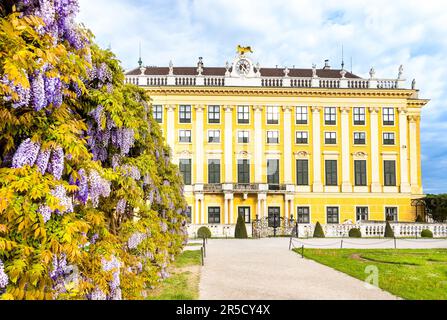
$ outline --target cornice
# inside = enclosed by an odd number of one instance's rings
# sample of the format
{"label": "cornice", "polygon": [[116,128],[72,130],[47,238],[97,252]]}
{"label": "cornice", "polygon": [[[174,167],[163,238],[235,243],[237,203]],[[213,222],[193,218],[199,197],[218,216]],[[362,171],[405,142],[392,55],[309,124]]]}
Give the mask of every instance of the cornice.
{"label": "cornice", "polygon": [[244,96],[249,95],[272,96],[291,96],[310,97],[315,96],[322,97],[368,97],[395,98],[408,99],[408,104],[417,105],[425,105],[430,100],[418,99],[409,99],[414,95],[414,90],[404,89],[336,89],[314,88],[274,88],[234,87],[189,87],[167,86],[161,87],[146,87],[145,89],[149,95],[198,95],[202,96],[211,95],[223,95]]}

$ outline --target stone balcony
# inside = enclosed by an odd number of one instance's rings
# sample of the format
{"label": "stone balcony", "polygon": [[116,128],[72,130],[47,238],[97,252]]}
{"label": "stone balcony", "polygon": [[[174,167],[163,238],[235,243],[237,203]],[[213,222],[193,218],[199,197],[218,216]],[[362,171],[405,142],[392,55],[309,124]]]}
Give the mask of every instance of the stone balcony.
{"label": "stone balcony", "polygon": [[265,77],[261,76],[257,78],[235,79],[230,77],[220,76],[206,76],[192,75],[188,76],[180,75],[171,76],[155,75],[126,75],[125,82],[143,87],[180,86],[215,87],[236,86],[242,86],[276,88],[317,88],[340,89],[402,89],[405,79],[382,79],[372,78],[368,79],[358,78],[330,78],[308,77]]}

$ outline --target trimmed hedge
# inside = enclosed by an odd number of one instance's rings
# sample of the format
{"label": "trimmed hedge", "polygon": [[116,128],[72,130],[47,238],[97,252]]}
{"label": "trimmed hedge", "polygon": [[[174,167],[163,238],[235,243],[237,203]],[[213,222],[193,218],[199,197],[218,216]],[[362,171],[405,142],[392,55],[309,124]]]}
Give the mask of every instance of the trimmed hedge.
{"label": "trimmed hedge", "polygon": [[361,230],[358,228],[353,228],[349,230],[349,237],[354,238],[360,238],[362,237]]}
{"label": "trimmed hedge", "polygon": [[433,233],[432,231],[428,229],[425,229],[421,231],[421,237],[426,238],[433,238]]}
{"label": "trimmed hedge", "polygon": [[197,237],[202,238],[211,238],[211,232],[208,227],[203,226],[199,228],[197,232]]}
{"label": "trimmed hedge", "polygon": [[315,228],[313,236],[315,238],[325,238],[325,235],[322,227],[320,223],[318,222],[317,221]]}
{"label": "trimmed hedge", "polygon": [[387,220],[386,224],[384,237],[387,238],[394,238],[394,232],[389,222]]}
{"label": "trimmed hedge", "polygon": [[243,217],[241,216],[243,215],[239,215],[237,221],[237,223],[235,229],[235,238],[242,239],[247,239],[248,237],[245,222]]}

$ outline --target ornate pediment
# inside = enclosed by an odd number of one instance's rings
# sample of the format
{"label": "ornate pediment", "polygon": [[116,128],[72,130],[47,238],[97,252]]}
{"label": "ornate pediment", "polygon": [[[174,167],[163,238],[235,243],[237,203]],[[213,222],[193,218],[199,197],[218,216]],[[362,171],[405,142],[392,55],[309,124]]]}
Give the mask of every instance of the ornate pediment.
{"label": "ornate pediment", "polygon": [[357,152],[353,153],[352,152],[353,157],[359,159],[366,159],[368,155],[368,154],[362,151]]}
{"label": "ornate pediment", "polygon": [[295,157],[302,158],[308,158],[310,155],[310,153],[304,150],[300,150],[302,151],[294,152]]}

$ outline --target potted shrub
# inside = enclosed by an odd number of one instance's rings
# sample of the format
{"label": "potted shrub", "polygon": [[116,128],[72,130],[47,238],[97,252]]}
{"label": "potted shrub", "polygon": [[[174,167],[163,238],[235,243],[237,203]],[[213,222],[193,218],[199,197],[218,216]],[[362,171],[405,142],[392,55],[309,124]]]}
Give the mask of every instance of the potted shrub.
{"label": "potted shrub", "polygon": [[320,223],[318,222],[317,222],[315,227],[313,237],[316,238],[325,238],[325,235],[322,227]]}
{"label": "potted shrub", "polygon": [[242,239],[247,239],[248,237],[244,219],[242,215],[239,215],[237,221],[237,223],[235,229],[235,238]]}

